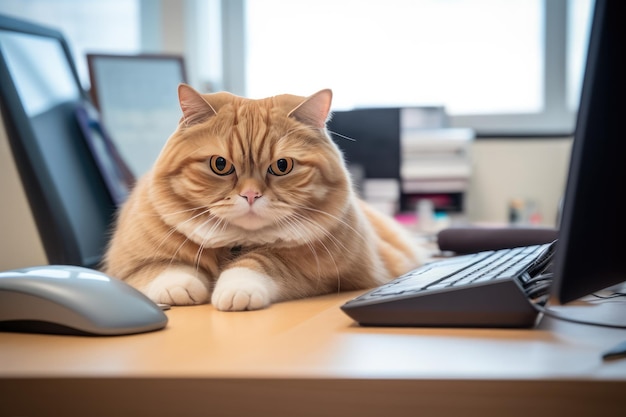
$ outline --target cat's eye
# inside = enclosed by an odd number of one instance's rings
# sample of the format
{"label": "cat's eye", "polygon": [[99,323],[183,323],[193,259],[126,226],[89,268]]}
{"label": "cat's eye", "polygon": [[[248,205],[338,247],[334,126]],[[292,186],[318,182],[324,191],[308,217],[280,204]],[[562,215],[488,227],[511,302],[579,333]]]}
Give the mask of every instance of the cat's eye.
{"label": "cat's eye", "polygon": [[292,158],[281,158],[271,164],[268,170],[269,173],[276,176],[282,176],[287,174],[293,170],[294,162]]}
{"label": "cat's eye", "polygon": [[209,162],[210,167],[213,172],[218,175],[223,176],[233,173],[235,169],[232,163],[222,156],[215,155],[210,157]]}

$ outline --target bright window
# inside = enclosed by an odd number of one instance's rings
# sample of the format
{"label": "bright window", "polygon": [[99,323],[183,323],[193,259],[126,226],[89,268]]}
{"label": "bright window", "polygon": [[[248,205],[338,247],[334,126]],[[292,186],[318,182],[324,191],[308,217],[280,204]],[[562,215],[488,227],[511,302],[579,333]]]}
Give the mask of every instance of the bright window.
{"label": "bright window", "polygon": [[593,2],[586,0],[569,0],[570,7],[568,9],[567,24],[567,86],[567,104],[569,109],[576,110],[580,99],[582,75],[584,71],[588,39],[592,15],[592,10]]}
{"label": "bright window", "polygon": [[[572,109],[566,106],[565,87],[560,87],[558,104],[546,99],[553,85],[546,86],[546,64],[555,66],[555,62],[546,63],[546,42],[550,31],[565,30],[567,19],[571,21],[567,28],[572,38],[568,43],[568,59],[569,71],[565,62],[556,62],[557,79],[567,79],[569,99],[577,104],[581,70],[586,50],[586,19],[589,13],[591,0],[572,0],[576,7],[566,7],[567,1],[520,0],[246,0],[246,31],[245,78],[246,94],[251,97],[262,97],[283,92],[306,95],[327,87],[334,89],[334,109],[371,106],[444,105],[450,115],[469,125],[498,121],[493,128],[512,132],[537,129],[571,131],[573,122]],[[554,12],[557,23],[545,20],[549,5],[554,10],[555,4],[563,9]],[[562,17],[569,8],[568,18]],[[560,108],[545,108],[553,104]],[[537,115],[545,120],[529,117]]]}

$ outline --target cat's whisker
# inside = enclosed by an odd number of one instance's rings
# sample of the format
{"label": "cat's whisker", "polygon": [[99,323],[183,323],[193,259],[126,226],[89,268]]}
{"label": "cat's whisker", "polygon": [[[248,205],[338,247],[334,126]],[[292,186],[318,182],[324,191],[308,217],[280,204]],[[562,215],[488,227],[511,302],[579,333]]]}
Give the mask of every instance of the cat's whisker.
{"label": "cat's whisker", "polygon": [[[173,255],[170,259],[170,267],[174,261],[178,259],[178,255],[184,245],[191,240],[189,236],[185,235],[186,239],[180,244]],[[209,222],[215,218],[212,214],[210,217],[193,229],[191,235],[195,235],[198,230],[206,226]],[[196,272],[199,273],[199,261],[200,259],[198,254],[196,257]],[[203,243],[200,244],[199,252],[202,253]],[[204,239],[207,239],[210,234],[208,232]],[[209,208],[203,212],[205,213],[209,212]],[[194,217],[186,221],[188,221],[198,216],[194,216]],[[213,224],[211,230],[216,226]],[[222,220],[218,219],[218,224],[220,220]]]}
{"label": "cat's whisker", "polygon": [[328,130],[329,133],[333,135],[337,136],[343,139],[345,139],[353,142],[357,142],[357,140],[353,138],[347,136],[334,131]]}
{"label": "cat's whisker", "polygon": [[[290,220],[295,222],[299,225],[303,225],[305,228],[305,223],[321,231],[323,235],[339,249],[343,248],[346,253],[349,250],[344,246],[342,242],[340,241],[327,230],[320,225],[314,222],[310,219],[298,213],[294,213]],[[333,254],[323,241],[320,239],[316,239],[317,243],[322,246],[329,256],[334,265],[336,273],[338,285],[338,291],[340,291],[341,284],[340,286],[341,277],[338,266],[335,259]],[[308,239],[307,241],[308,244],[312,245]],[[318,266],[319,268],[319,261]]]}
{"label": "cat's whisker", "polygon": [[[200,269],[202,254],[205,248],[206,248],[206,244],[212,234],[208,232],[200,244],[197,251],[195,260],[196,272],[199,276],[200,272]],[[213,224],[210,230],[213,230],[216,226],[222,222],[223,219],[217,218],[217,222]],[[205,226],[211,219],[216,218],[213,216],[203,223],[201,227]]]}
{"label": "cat's whisker", "polygon": [[293,216],[305,222],[317,230],[322,232],[322,235],[330,241],[333,242],[338,250],[344,250],[345,252],[349,252],[348,248],[328,230],[323,227],[322,226],[303,215],[298,213],[294,213]]}
{"label": "cat's whisker", "polygon": [[[170,228],[157,247],[153,252],[155,254],[159,253],[160,250],[164,243],[178,230],[178,226],[185,224],[193,220],[199,216],[201,216],[209,212],[208,208],[194,216],[189,218],[183,222],[174,226],[170,227]],[[162,215],[159,215],[159,217],[172,216],[170,215],[178,214],[201,209],[202,207],[197,207],[197,208],[182,210],[178,212],[171,213]],[[153,255],[153,259],[157,255]]]}
{"label": "cat's whisker", "polygon": [[[343,251],[343,253],[350,253],[350,250],[346,247],[342,241],[332,234],[332,233],[313,221],[309,218],[298,213],[294,213],[294,215],[319,230],[321,230],[324,236],[329,242],[333,243],[338,251]],[[318,243],[322,245],[329,255],[334,264],[337,275],[337,285],[339,292],[341,288],[341,275],[337,266],[334,256],[324,242],[318,239]]]}
{"label": "cat's whisker", "polygon": [[[334,244],[336,249],[345,252],[349,252],[349,250],[344,244],[341,240],[334,236],[331,232],[320,225],[316,223],[310,219],[302,215],[298,214],[297,217],[301,222],[304,222],[317,230],[321,232],[322,236],[330,242]],[[316,241],[323,243],[319,237]]]}
{"label": "cat's whisker", "polygon": [[316,262],[318,278],[318,281],[321,281],[322,275],[321,267],[318,255],[314,245],[310,237],[302,232],[298,226],[302,226],[302,222],[301,222],[296,218],[283,218],[279,220],[279,224],[280,223],[290,230],[290,232],[299,237],[310,250]]}
{"label": "cat's whisker", "polygon": [[156,260],[161,251],[161,249],[163,245],[176,231],[176,227],[172,226],[161,240],[158,246],[152,252],[151,260]]}
{"label": "cat's whisker", "polygon": [[166,209],[168,206],[172,206],[175,210],[179,207],[175,204],[171,203],[168,205],[160,205],[159,210],[153,211],[146,213],[139,213],[140,216],[145,217],[147,216],[160,218],[164,218],[195,211],[202,210],[206,208],[205,206],[201,206],[188,208],[181,210],[177,210],[169,213]]}
{"label": "cat's whisker", "polygon": [[[156,254],[159,253],[162,246],[178,229],[180,226],[192,221],[198,217],[210,212],[209,207],[207,209],[188,219],[175,226],[170,227],[168,232],[163,238],[156,249],[153,253]],[[212,215],[207,221],[215,217]],[[153,258],[154,259],[155,254]]]}
{"label": "cat's whisker", "polygon": [[210,219],[214,221],[209,230],[205,232],[205,240],[208,240],[209,238],[224,232],[228,225],[226,221],[222,218],[215,215],[211,215],[211,218],[204,224],[206,225]]}
{"label": "cat's whisker", "polygon": [[191,208],[190,208],[173,212],[169,213],[164,213],[158,214],[159,216],[164,217],[168,217],[195,211],[203,209],[206,209],[199,215],[201,215],[207,212],[206,207],[202,206]]}
{"label": "cat's whisker", "polygon": [[[316,284],[317,286],[316,291],[320,291],[324,284],[323,273],[324,268],[320,261],[319,256],[316,249],[313,241],[308,237],[303,235],[302,239],[315,259],[316,265],[317,279]],[[288,220],[290,223],[289,227],[297,234],[301,234],[298,229],[298,226],[302,226],[302,222],[297,219],[292,218]],[[340,276],[338,270],[337,265],[331,253],[328,249],[322,242],[318,242],[325,250],[328,254],[335,267],[337,274],[337,279],[340,283]]]}
{"label": "cat's whisker", "polygon": [[170,268],[177,260],[178,253],[180,252],[182,248],[189,240],[187,237],[178,247],[175,252],[174,252],[170,258],[169,263]]}
{"label": "cat's whisker", "polygon": [[344,220],[340,218],[325,211],[302,205],[295,205],[296,208],[321,214],[329,217],[348,228],[357,236],[365,242],[367,241],[364,236],[356,229]]}
{"label": "cat's whisker", "polygon": [[[160,253],[160,250],[162,246],[174,233],[178,231],[178,226],[185,224],[191,221],[204,214],[209,213],[210,210],[207,207],[207,209],[188,219],[176,226],[171,227],[169,231],[161,241],[158,247],[154,252],[152,259],[155,259],[156,254]],[[172,265],[178,254],[184,245],[189,241],[189,236],[185,235],[185,239],[179,246],[172,257],[170,257],[170,266]],[[216,216],[210,215],[210,217],[198,227],[202,227]],[[198,229],[196,228],[194,231]]]}

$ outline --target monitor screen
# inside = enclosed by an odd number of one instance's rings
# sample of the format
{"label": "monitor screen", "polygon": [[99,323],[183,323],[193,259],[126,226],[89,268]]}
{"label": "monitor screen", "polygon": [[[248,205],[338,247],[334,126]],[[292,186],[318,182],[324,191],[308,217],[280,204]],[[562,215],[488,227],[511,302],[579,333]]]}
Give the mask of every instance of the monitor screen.
{"label": "monitor screen", "polygon": [[0,41],[7,66],[14,79],[14,83],[22,102],[25,112],[29,118],[34,119],[58,106],[69,101],[73,102],[81,99],[81,93],[73,78],[72,73],[60,44],[53,39],[33,36],[27,34],[5,31],[1,31],[0,36]]}
{"label": "monitor screen", "polygon": [[622,42],[626,37],[626,2],[596,0],[581,99],[573,145],[554,264],[554,282],[551,295],[553,304],[564,304],[603,289],[626,281],[626,218],[622,204],[624,187],[626,183],[626,127],[624,123],[626,87],[626,50]]}

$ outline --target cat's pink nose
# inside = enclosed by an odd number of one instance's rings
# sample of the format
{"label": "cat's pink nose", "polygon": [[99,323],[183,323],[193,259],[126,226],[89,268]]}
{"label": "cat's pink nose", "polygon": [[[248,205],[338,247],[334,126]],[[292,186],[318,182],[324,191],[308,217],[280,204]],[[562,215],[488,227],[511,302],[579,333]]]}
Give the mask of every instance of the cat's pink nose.
{"label": "cat's pink nose", "polygon": [[247,199],[248,204],[252,205],[255,201],[257,199],[261,197],[263,195],[259,192],[254,190],[248,190],[239,195],[245,199]]}

